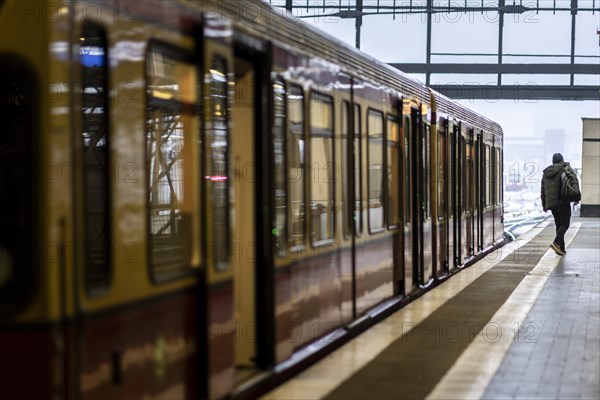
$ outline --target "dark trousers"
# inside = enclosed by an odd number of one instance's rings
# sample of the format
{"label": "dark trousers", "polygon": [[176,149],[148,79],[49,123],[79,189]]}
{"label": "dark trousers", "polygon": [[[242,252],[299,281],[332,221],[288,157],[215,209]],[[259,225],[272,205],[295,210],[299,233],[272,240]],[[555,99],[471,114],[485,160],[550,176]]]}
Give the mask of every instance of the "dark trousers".
{"label": "dark trousers", "polygon": [[570,225],[571,211],[571,207],[569,202],[565,204],[561,204],[556,206],[551,209],[554,218],[556,229],[556,236],[554,242],[563,250],[565,250],[565,245],[564,236]]}

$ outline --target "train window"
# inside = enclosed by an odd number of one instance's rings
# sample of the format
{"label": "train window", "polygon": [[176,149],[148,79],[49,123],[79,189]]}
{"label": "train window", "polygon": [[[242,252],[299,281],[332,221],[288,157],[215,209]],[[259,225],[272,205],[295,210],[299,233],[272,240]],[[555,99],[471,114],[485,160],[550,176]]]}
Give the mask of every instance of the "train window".
{"label": "train window", "polygon": [[368,189],[368,217],[369,229],[371,233],[382,230],[384,226],[384,210],[385,198],[383,167],[384,165],[383,155],[383,139],[384,135],[383,116],[382,112],[370,109],[367,116],[367,126],[368,144],[367,148],[368,156],[368,175],[367,179]]}
{"label": "train window", "polygon": [[311,97],[310,108],[310,135],[309,150],[311,166],[310,199],[310,213],[311,241],[314,246],[324,240],[334,239],[334,189],[335,177],[333,139],[333,98],[314,92]]}
{"label": "train window", "polygon": [[386,181],[387,213],[387,222],[389,228],[398,228],[400,221],[400,207],[399,203],[400,199],[400,165],[401,161],[400,146],[400,135],[398,122],[390,116],[388,116],[387,123],[387,136],[386,145],[387,143],[386,174],[387,178]]}
{"label": "train window", "polygon": [[156,280],[164,280],[180,276],[188,271],[185,256],[186,233],[190,228],[182,210],[185,201],[184,197],[192,194],[184,192],[184,180],[190,180],[192,176],[186,176],[186,168],[190,172],[191,163],[188,157],[191,152],[187,147],[186,137],[188,132],[199,129],[199,123],[197,101],[197,72],[190,55],[183,51],[154,41],[149,47],[146,64],[147,85],[146,156],[146,169],[148,190],[149,246],[149,259],[152,276]]}
{"label": "train window", "polygon": [[466,183],[467,173],[466,151],[467,147],[466,146],[466,142],[465,138],[461,136],[460,139],[460,143],[461,147],[460,152],[461,153],[460,160],[460,165],[462,166],[461,171],[461,185],[460,185],[462,193],[462,200],[460,206],[462,214],[467,211],[467,188],[468,184]]}
{"label": "train window", "polygon": [[438,215],[439,219],[443,219],[446,214],[446,175],[447,171],[446,136],[443,126],[440,126],[438,132],[437,139],[438,152],[437,169],[438,199]]}
{"label": "train window", "polygon": [[423,186],[422,190],[423,196],[423,203],[424,213],[423,217],[425,221],[430,218],[430,187],[429,183],[430,175],[430,125],[426,123],[423,126],[422,151],[422,171],[423,177],[422,181]]}
{"label": "train window", "polygon": [[465,179],[463,187],[465,188],[465,201],[464,203],[466,212],[470,212],[473,211],[473,198],[475,186],[474,167],[474,147],[471,142],[465,143],[465,158],[466,162],[465,167]]}
{"label": "train window", "polygon": [[0,119],[2,126],[0,133],[0,216],[0,315],[15,312],[31,299],[36,285],[34,279],[39,278],[34,248],[34,237],[39,237],[37,230],[35,217],[39,195],[35,189],[38,185],[35,173],[38,169],[36,163],[38,159],[38,110],[39,88],[35,74],[30,66],[19,58],[3,55],[0,59]]}
{"label": "train window", "polygon": [[82,144],[83,204],[85,279],[87,291],[92,292],[104,289],[108,286],[111,278],[111,231],[110,182],[111,174],[110,151],[107,92],[108,82],[107,42],[104,30],[91,24],[85,23],[80,37],[81,99],[82,126],[81,137]]}
{"label": "train window", "polygon": [[355,233],[358,237],[362,231],[362,177],[361,173],[362,169],[362,156],[361,125],[362,120],[361,117],[361,109],[360,105],[356,104],[354,106],[354,149],[353,147],[354,155],[354,184],[355,188],[354,199],[355,203],[354,212],[354,219]]}
{"label": "train window", "polygon": [[451,135],[450,146],[450,187],[449,208],[451,215],[458,215],[461,211],[461,204],[459,203],[460,187],[459,183],[460,165],[460,128],[457,123],[453,123],[453,127]]}
{"label": "train window", "polygon": [[210,166],[206,176],[207,184],[207,195],[210,200],[211,208],[211,222],[210,235],[212,239],[212,254],[214,266],[217,270],[224,270],[228,267],[230,254],[230,214],[228,168],[229,163],[228,156],[229,141],[228,106],[228,70],[226,62],[222,57],[217,56],[212,59],[210,71],[205,77],[208,98],[206,100],[209,104],[210,113],[206,122],[208,127],[206,140],[208,145],[207,164]]}
{"label": "train window", "polygon": [[496,181],[496,205],[502,205],[503,201],[503,188],[502,183],[503,185],[502,173],[503,169],[502,158],[502,151],[500,148],[496,148],[496,164],[495,162],[496,169],[496,173],[495,177]]}
{"label": "train window", "polygon": [[342,143],[341,154],[342,163],[341,167],[342,179],[342,186],[343,228],[343,232],[344,238],[348,238],[352,229],[352,217],[350,203],[351,195],[349,185],[349,168],[348,155],[351,151],[350,144],[352,143],[348,140],[349,134],[349,127],[351,126],[350,115],[350,105],[349,101],[345,100],[342,103],[340,119],[341,123],[341,139]]}
{"label": "train window", "polygon": [[484,182],[485,188],[485,205],[486,207],[490,205],[492,201],[492,169],[491,151],[489,145],[485,145],[485,156],[484,154],[485,159],[484,163],[485,173],[484,171],[485,178]]}
{"label": "train window", "polygon": [[412,219],[411,208],[411,183],[412,179],[411,164],[411,157],[410,144],[412,132],[412,126],[410,117],[405,117],[404,122],[403,136],[404,142],[403,150],[404,154],[404,202],[403,206],[404,212],[404,220],[406,225],[410,224]]}
{"label": "train window", "polygon": [[304,194],[305,180],[304,176],[305,160],[304,114],[304,97],[302,89],[297,86],[290,86],[287,99],[288,130],[287,145],[287,153],[288,157],[287,164],[288,187],[289,193],[288,220],[291,221],[288,233],[289,246],[296,247],[303,245],[305,238],[305,209]]}
{"label": "train window", "polygon": [[274,193],[275,215],[273,234],[275,241],[275,245],[276,253],[281,257],[285,257],[286,251],[287,205],[286,171],[285,136],[286,132],[285,99],[286,95],[285,84],[282,80],[275,80],[273,83],[273,126],[272,130],[273,138],[274,164]]}
{"label": "train window", "polygon": [[488,166],[490,171],[489,172],[490,179],[487,183],[490,187],[491,197],[490,201],[492,206],[496,204],[496,195],[497,197],[496,190],[496,163],[497,157],[496,150],[493,146],[490,151],[491,160],[489,160]]}

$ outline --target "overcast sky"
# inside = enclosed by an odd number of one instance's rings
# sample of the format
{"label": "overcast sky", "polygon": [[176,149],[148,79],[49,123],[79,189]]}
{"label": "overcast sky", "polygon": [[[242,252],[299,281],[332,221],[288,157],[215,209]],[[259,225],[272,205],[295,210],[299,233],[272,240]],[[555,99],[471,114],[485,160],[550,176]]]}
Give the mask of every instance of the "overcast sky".
{"label": "overcast sky", "polygon": [[[563,101],[527,101],[461,100],[462,103],[500,123],[505,131],[506,136],[543,136],[545,129],[564,129],[568,138],[577,139],[579,149],[581,145],[581,117],[600,118],[600,101],[567,102]],[[503,63],[570,63],[571,35],[571,16],[569,12],[542,12],[538,14],[529,11],[522,14],[506,15],[504,33],[504,54],[556,55],[556,57],[525,57],[505,56]],[[364,16],[361,39],[361,50],[385,62],[409,63],[414,62],[425,62],[426,20],[425,15],[397,15],[395,21],[391,15]],[[432,53],[496,53],[498,45],[498,12],[439,14],[435,15],[432,33]],[[577,15],[576,30],[576,55],[596,57],[577,57],[574,62],[600,64],[600,51],[598,30],[600,26],[600,13],[583,12]],[[354,19],[341,19],[337,17],[314,17],[315,13],[328,15],[336,10],[299,10],[295,11],[296,15],[311,16],[302,20],[353,46],[355,42]],[[569,84],[570,76],[540,75],[503,75],[503,84]],[[496,75],[432,75],[431,83],[454,83],[478,82],[483,84],[496,83]],[[497,61],[496,57],[471,56],[465,57],[434,55],[431,62],[470,63],[493,63]],[[600,85],[600,74],[576,77],[575,84],[584,85],[589,84]],[[579,0],[580,7],[592,7],[593,0]],[[539,0],[540,7],[552,6],[555,0]],[[570,0],[556,0],[557,6],[570,7]],[[484,0],[485,6],[497,6],[497,0]],[[464,0],[451,0],[451,5],[464,6]],[[535,6],[536,0],[522,0],[523,5]],[[394,0],[381,0],[380,5],[392,5]],[[413,0],[413,5],[426,5],[425,0]],[[467,0],[470,5],[481,5],[481,0]],[[324,4],[322,0],[309,0],[310,5]],[[294,5],[306,5],[306,0],[294,0]],[[355,4],[354,0],[341,0],[342,5]],[[409,4],[409,0],[396,0],[397,5]],[[326,0],[326,4],[338,4],[339,0]],[[376,1],[364,0],[364,4],[374,5]],[[446,5],[447,1],[436,0],[435,4]],[[600,9],[600,0],[595,0],[595,7]],[[424,81],[424,76],[416,77]]]}

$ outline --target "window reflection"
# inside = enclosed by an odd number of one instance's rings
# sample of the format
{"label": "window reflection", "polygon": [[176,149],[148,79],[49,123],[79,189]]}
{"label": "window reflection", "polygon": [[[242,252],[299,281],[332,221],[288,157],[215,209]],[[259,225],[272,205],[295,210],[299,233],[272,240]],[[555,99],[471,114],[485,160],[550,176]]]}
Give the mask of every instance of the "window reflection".
{"label": "window reflection", "polygon": [[230,224],[229,203],[228,160],[228,93],[227,66],[225,60],[220,57],[215,57],[207,77],[209,94],[208,100],[211,111],[210,118],[207,122],[210,164],[209,171],[209,191],[212,205],[211,222],[212,227],[211,238],[211,247],[215,267],[221,270],[226,269],[229,257],[230,239],[229,230]]}
{"label": "window reflection", "polygon": [[446,136],[444,130],[440,129],[438,132],[438,157],[437,168],[438,190],[438,216],[441,218],[445,216],[446,210],[446,177],[448,166],[447,168],[446,155],[447,150],[446,147]]}
{"label": "window reflection", "polygon": [[285,240],[287,235],[286,233],[287,201],[286,197],[285,160],[285,93],[285,86],[283,82],[276,80],[273,84],[273,111],[274,115],[273,124],[274,178],[274,188],[275,216],[274,229],[272,233],[275,239],[275,244],[276,252],[280,257],[285,257],[286,245]]}
{"label": "window reflection", "polygon": [[407,116],[404,121],[404,135],[403,133],[404,141],[404,202],[403,206],[404,210],[404,220],[406,226],[412,222],[412,199],[413,197],[411,192],[413,175],[412,177],[412,154],[411,150],[412,136],[416,130],[415,119]]}
{"label": "window reflection", "polygon": [[182,211],[185,196],[192,195],[184,190],[185,180],[190,178],[186,176],[185,169],[192,165],[186,145],[186,133],[199,127],[197,115],[198,111],[193,103],[197,100],[197,70],[184,51],[154,42],[148,53],[147,66],[147,93],[148,103],[146,127],[146,165],[148,198],[150,265],[154,278],[164,279],[178,276],[187,270],[185,242],[188,238],[189,227]]}
{"label": "window reflection", "polygon": [[400,146],[399,127],[396,121],[388,118],[387,141],[387,204],[388,226],[393,227],[398,226],[400,217],[399,215],[400,183]]}
{"label": "window reflection", "polygon": [[422,134],[422,164],[421,168],[422,174],[422,199],[423,217],[426,221],[430,216],[430,197],[431,197],[429,181],[430,173],[430,158],[431,154],[430,149],[430,125],[426,123],[422,124],[423,131]]}
{"label": "window reflection", "polygon": [[311,170],[310,197],[310,212],[311,242],[314,244],[327,239],[332,239],[334,234],[334,193],[335,173],[333,153],[333,143],[332,98],[313,92],[310,105],[311,119],[310,144]]}
{"label": "window reflection", "polygon": [[342,201],[341,201],[343,209],[343,223],[342,225],[344,238],[347,238],[351,231],[352,227],[352,217],[350,205],[351,195],[349,185],[349,169],[348,154],[351,154],[351,142],[349,141],[350,111],[350,103],[344,99],[341,109],[341,148],[342,146],[341,153],[342,163],[341,167],[342,179]]}
{"label": "window reflection", "polygon": [[369,230],[373,232],[384,228],[384,207],[385,201],[384,197],[385,193],[384,187],[383,162],[383,113],[373,110],[369,110],[367,119],[368,127],[368,210]]}
{"label": "window reflection", "polygon": [[359,105],[354,105],[354,170],[355,198],[354,196],[355,203],[354,214],[355,228],[355,232],[358,236],[362,231],[362,177],[361,173],[362,169],[362,149],[361,134],[362,130],[361,125],[361,109]]}
{"label": "window reflection", "polygon": [[84,230],[84,243],[85,277],[88,290],[93,290],[107,286],[111,277],[110,190],[109,186],[111,169],[110,167],[107,107],[107,50],[106,37],[103,30],[92,25],[85,24],[80,39],[80,56],[82,103],[81,111],[82,123],[81,139],[82,143]]}
{"label": "window reflection", "polygon": [[304,98],[302,89],[296,86],[290,86],[288,96],[288,126],[287,149],[288,160],[287,161],[287,179],[289,183],[289,206],[288,211],[290,224],[289,239],[290,246],[301,245],[304,243],[305,233],[305,218],[306,212],[304,202],[304,188],[305,182],[304,178],[305,156],[304,123]]}
{"label": "window reflection", "polygon": [[495,204],[500,205],[502,204],[503,195],[502,180],[502,150],[499,148],[495,148],[496,152],[495,173],[495,185],[496,189],[495,198]]}
{"label": "window reflection", "polygon": [[475,183],[474,170],[474,146],[470,142],[465,145],[466,155],[466,161],[465,192],[465,203],[466,211],[469,212],[473,210],[474,202],[474,187]]}
{"label": "window reflection", "polygon": [[490,205],[492,201],[492,166],[491,153],[491,149],[489,145],[485,145],[485,158],[484,162],[485,178],[484,182],[485,188],[485,205],[486,207]]}

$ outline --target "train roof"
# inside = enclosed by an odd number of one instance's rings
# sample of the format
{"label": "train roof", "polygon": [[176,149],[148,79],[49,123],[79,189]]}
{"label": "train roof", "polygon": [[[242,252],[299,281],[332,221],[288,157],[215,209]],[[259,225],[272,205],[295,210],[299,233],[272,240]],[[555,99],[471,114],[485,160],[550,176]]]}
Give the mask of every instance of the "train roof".
{"label": "train roof", "polygon": [[207,1],[226,16],[235,16],[232,23],[248,32],[293,50],[335,62],[345,71],[355,76],[385,85],[407,96],[416,98],[431,105],[430,91],[434,94],[438,114],[447,114],[459,120],[502,137],[502,130],[499,124],[471,110],[446,96],[432,90],[423,83],[322,31],[317,29],[282,9],[276,9],[264,1],[258,0],[243,1],[235,0],[223,0],[219,1]]}

